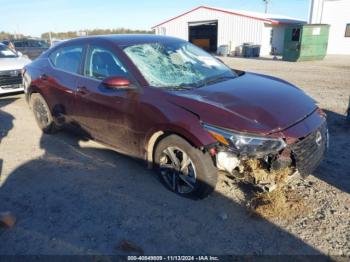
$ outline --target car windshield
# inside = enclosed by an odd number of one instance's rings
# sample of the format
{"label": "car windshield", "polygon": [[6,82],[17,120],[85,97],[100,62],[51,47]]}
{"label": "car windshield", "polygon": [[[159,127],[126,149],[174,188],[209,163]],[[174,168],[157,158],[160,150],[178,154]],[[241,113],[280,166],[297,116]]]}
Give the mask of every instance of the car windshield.
{"label": "car windshield", "polygon": [[137,67],[151,86],[162,88],[181,89],[189,89],[199,87],[213,83],[226,80],[237,76],[233,71],[218,60],[203,50],[187,42],[177,42],[175,43],[150,43],[125,47],[124,51]]}
{"label": "car windshield", "polygon": [[13,51],[4,45],[0,45],[0,58],[15,58],[19,56]]}

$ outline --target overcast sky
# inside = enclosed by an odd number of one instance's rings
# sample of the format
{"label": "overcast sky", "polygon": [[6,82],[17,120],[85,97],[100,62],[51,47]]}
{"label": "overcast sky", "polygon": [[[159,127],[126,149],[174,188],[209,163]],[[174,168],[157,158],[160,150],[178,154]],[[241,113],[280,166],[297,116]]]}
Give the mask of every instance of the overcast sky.
{"label": "overcast sky", "polygon": [[[123,27],[133,29],[149,29],[153,26],[167,19],[200,5],[264,12],[264,5],[262,0],[150,0],[138,1],[136,0],[0,0],[0,31],[7,31],[13,33],[22,33],[26,35],[39,36],[44,32],[51,31],[55,32],[64,31],[99,28],[103,29]],[[308,16],[309,0],[270,0],[270,13],[280,14],[302,19],[307,20]]]}

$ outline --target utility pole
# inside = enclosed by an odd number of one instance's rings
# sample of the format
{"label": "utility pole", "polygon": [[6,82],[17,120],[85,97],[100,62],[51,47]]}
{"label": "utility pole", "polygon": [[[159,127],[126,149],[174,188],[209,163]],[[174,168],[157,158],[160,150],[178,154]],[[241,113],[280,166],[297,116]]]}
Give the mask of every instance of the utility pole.
{"label": "utility pole", "polygon": [[268,9],[270,1],[271,0],[263,0],[263,1],[265,4],[265,13],[268,13]]}

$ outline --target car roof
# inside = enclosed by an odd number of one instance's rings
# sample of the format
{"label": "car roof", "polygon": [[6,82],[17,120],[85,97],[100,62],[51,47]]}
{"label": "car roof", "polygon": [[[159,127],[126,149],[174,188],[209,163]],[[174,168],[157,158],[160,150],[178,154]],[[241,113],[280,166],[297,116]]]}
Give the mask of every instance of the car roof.
{"label": "car roof", "polygon": [[82,37],[73,39],[66,41],[66,43],[71,42],[89,42],[90,39],[99,39],[108,41],[113,43],[119,46],[127,46],[143,44],[148,43],[153,43],[155,42],[160,43],[164,43],[175,42],[184,41],[184,40],[173,37],[156,35],[150,34],[118,34],[116,35],[104,35],[94,36]]}

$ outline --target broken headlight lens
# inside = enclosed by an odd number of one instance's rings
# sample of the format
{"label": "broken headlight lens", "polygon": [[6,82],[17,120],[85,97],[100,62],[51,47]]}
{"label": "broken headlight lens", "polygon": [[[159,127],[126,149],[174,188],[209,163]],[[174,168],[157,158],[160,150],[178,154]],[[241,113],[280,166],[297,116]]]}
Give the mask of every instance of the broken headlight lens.
{"label": "broken headlight lens", "polygon": [[262,158],[270,154],[276,154],[286,146],[286,144],[283,139],[263,137],[256,136],[237,133],[227,130],[216,127],[206,124],[202,125],[216,140],[222,144],[227,146],[233,151],[237,154],[243,157],[251,157]]}

